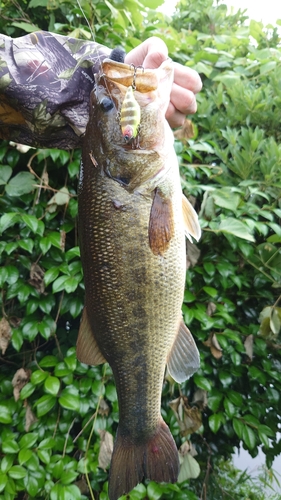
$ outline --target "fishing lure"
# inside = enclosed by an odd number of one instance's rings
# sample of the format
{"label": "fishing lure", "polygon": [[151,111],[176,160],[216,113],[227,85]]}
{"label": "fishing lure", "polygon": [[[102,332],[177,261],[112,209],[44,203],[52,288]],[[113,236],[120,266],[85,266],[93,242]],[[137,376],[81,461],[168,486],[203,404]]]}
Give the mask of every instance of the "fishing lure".
{"label": "fishing lure", "polygon": [[[134,92],[136,89],[136,84],[135,82],[137,74],[137,69],[140,68],[145,69],[141,66],[135,66],[131,64],[133,71],[133,76],[132,85],[128,87],[120,110],[117,114],[117,119],[119,122],[121,127],[122,135],[126,144],[131,144],[134,149],[139,147],[139,138],[138,136],[140,128],[141,114],[140,107],[134,96]],[[125,51],[121,48],[116,48],[111,51],[109,58],[117,62],[123,63],[125,58]],[[82,8],[79,0],[76,0],[91,32],[93,39],[95,39],[94,34]]]}
{"label": "fishing lure", "polygon": [[141,114],[140,107],[134,96],[133,86],[129,86],[126,92],[122,105],[120,113],[120,124],[122,132],[123,137],[126,143],[130,143],[137,138],[139,131]]}

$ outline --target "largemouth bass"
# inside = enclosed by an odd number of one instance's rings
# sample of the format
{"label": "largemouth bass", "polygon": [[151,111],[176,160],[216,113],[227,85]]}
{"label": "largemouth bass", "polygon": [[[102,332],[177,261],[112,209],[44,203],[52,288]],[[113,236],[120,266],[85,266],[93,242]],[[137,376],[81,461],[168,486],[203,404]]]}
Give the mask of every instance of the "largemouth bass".
{"label": "largemouth bass", "polygon": [[[116,384],[119,406],[119,424],[109,473],[109,499],[116,500],[145,478],[161,482],[176,482],[179,470],[178,452],[170,431],[160,414],[162,386],[166,364],[172,377],[182,383],[199,368],[199,354],[192,336],[182,321],[181,308],[184,290],[186,268],[185,235],[200,238],[200,229],[196,213],[182,194],[177,160],[173,146],[173,134],[165,119],[173,78],[173,68],[170,60],[165,61],[157,70],[134,70],[131,66],[105,59],[97,76],[95,90],[91,93],[90,116],[83,145],[79,187],[79,221],[80,243],[85,285],[85,305],[77,342],[77,355],[80,361],[94,365],[107,361],[111,366]],[[133,98],[137,101],[141,111],[137,142],[124,140],[120,124],[120,112],[127,90],[135,82]]]}

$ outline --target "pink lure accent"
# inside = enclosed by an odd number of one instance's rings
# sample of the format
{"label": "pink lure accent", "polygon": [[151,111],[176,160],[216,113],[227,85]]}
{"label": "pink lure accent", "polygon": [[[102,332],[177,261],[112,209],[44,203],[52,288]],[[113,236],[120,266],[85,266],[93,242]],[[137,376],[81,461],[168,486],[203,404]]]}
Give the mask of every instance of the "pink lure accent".
{"label": "pink lure accent", "polygon": [[122,129],[122,133],[123,137],[127,140],[130,140],[133,136],[133,128],[129,125],[128,125]]}

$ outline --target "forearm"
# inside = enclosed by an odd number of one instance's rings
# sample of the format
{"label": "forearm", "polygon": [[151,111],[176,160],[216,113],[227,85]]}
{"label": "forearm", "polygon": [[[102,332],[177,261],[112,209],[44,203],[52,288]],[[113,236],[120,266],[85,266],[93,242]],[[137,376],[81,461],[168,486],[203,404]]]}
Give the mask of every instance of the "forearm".
{"label": "forearm", "polygon": [[109,49],[93,42],[88,42],[41,31],[30,34],[17,39],[12,39],[4,35],[0,35],[0,138],[40,147],[51,147],[67,149],[81,146],[81,138],[85,130],[88,119],[89,96],[94,84],[94,74],[98,69],[101,60],[110,53]]}

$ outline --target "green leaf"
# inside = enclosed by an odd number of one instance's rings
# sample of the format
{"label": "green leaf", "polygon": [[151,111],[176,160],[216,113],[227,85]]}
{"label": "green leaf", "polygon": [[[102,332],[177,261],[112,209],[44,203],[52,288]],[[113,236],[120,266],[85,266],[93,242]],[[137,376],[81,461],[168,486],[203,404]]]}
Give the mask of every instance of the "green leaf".
{"label": "green leaf", "polygon": [[55,231],[48,233],[48,238],[52,245],[59,249],[61,249],[61,233],[59,232],[53,232]]}
{"label": "green leaf", "polygon": [[117,401],[117,393],[115,385],[111,384],[107,384],[105,388],[105,395],[108,400],[112,402]]}
{"label": "green leaf", "polygon": [[2,492],[4,490],[8,480],[8,478],[6,474],[2,472],[0,472],[0,492]]}
{"label": "green leaf", "polygon": [[26,22],[12,22],[11,25],[12,26],[19,28],[27,32],[27,33],[31,33],[35,31],[40,31],[40,28],[33,24],[30,24]]}
{"label": "green leaf", "polygon": [[64,470],[60,476],[60,480],[62,484],[66,485],[71,483],[74,482],[78,475],[78,472],[77,472],[73,470]]}
{"label": "green leaf", "polygon": [[260,69],[260,74],[262,75],[272,71],[276,68],[276,61],[270,61],[263,64],[261,64]]}
{"label": "green leaf", "polygon": [[7,213],[1,216],[0,221],[0,233],[2,233],[8,228],[12,226],[19,221],[20,217],[18,213],[10,212],[12,213]]}
{"label": "green leaf", "polygon": [[216,413],[218,414],[214,414],[209,417],[209,425],[212,432],[216,434],[220,428],[222,423],[223,423],[224,418],[223,413]]}
{"label": "green leaf", "polygon": [[48,0],[31,0],[28,5],[28,8],[45,7],[48,5]]}
{"label": "green leaf", "polygon": [[219,190],[215,190],[211,192],[211,195],[214,199],[215,204],[218,206],[234,211],[237,209],[240,200],[240,196],[227,189],[223,189]]}
{"label": "green leaf", "polygon": [[49,316],[45,316],[41,322],[39,323],[38,324],[38,330],[44,339],[45,337],[46,341],[48,339],[55,333],[56,329],[56,324],[54,320]]}
{"label": "green leaf", "polygon": [[27,493],[32,497],[36,498],[36,496],[39,490],[39,486],[37,478],[35,477],[29,472],[28,475],[26,475],[24,479],[24,483]]}
{"label": "green leaf", "polygon": [[39,363],[39,366],[42,368],[55,367],[58,363],[58,359],[57,357],[52,355],[48,355],[43,358],[42,359]]}
{"label": "green leaf", "polygon": [[194,302],[196,300],[196,296],[194,294],[187,290],[185,290],[184,295],[184,302],[191,303],[189,302]]}
{"label": "green leaf", "polygon": [[33,447],[35,443],[36,443],[38,438],[38,434],[34,432],[30,433],[27,433],[22,436],[19,442],[19,445],[21,449],[24,448],[29,448]]}
{"label": "green leaf", "polygon": [[27,470],[23,467],[20,465],[15,465],[8,471],[8,475],[14,479],[21,479],[25,477],[27,473]]}
{"label": "green leaf", "polygon": [[75,352],[69,355],[68,356],[68,352],[67,355],[64,359],[64,361],[67,367],[72,371],[74,371],[76,368],[77,364],[77,360]]}
{"label": "green leaf", "polygon": [[79,173],[79,161],[74,161],[68,164],[68,171],[71,178],[72,178],[76,177]]}
{"label": "green leaf", "polygon": [[216,390],[215,390],[216,392],[215,393],[214,390],[208,395],[208,406],[213,412],[217,412],[220,406],[220,404],[223,398],[223,394]]}
{"label": "green leaf", "polygon": [[19,328],[17,329],[13,329],[12,333],[11,342],[14,349],[18,352],[19,352],[22,346],[23,342],[23,337],[20,329]]}
{"label": "green leaf", "polygon": [[164,0],[140,0],[140,3],[146,7],[150,8],[148,9],[153,9],[153,10],[164,4]]}
{"label": "green leaf", "polygon": [[214,276],[216,269],[213,263],[211,262],[205,262],[204,261],[203,266],[205,270],[210,276]]}
{"label": "green leaf", "polygon": [[33,384],[31,383],[27,383],[21,390],[20,395],[20,399],[23,400],[27,399],[35,390],[35,388]]}
{"label": "green leaf", "polygon": [[63,276],[61,276],[54,281],[52,287],[53,293],[56,293],[61,291],[65,289],[65,283],[69,278],[69,276],[65,275]]}
{"label": "green leaf", "polygon": [[180,483],[187,480],[188,479],[196,479],[200,474],[200,467],[198,463],[190,453],[187,453],[184,457],[180,468],[180,472],[178,478],[178,482]]}
{"label": "green leaf", "polygon": [[147,487],[147,497],[148,495],[149,500],[156,500],[160,499],[163,493],[163,490],[160,484],[153,482],[155,481],[150,481]]}
{"label": "green leaf", "polygon": [[214,298],[218,295],[218,291],[215,288],[207,286],[204,286],[203,289],[207,294],[213,298]]}
{"label": "green leaf", "polygon": [[235,405],[241,408],[243,404],[243,398],[241,394],[237,392],[232,390],[228,390],[227,395],[231,402]]}
{"label": "green leaf", "polygon": [[13,466],[14,460],[14,456],[9,454],[10,455],[6,455],[2,458],[0,463],[1,471],[5,473],[6,472]]}
{"label": "green leaf", "polygon": [[29,215],[23,215],[21,216],[22,220],[31,231],[36,234],[36,233],[38,229],[39,222],[37,218],[35,216]]}
{"label": "green leaf", "polygon": [[4,453],[11,454],[17,453],[19,450],[19,446],[17,442],[12,440],[7,440],[9,441],[4,441],[2,444],[2,450]]}
{"label": "green leaf", "polygon": [[25,449],[21,449],[18,455],[19,464],[22,465],[27,462],[29,461],[33,454],[33,451],[29,449],[23,448]]}
{"label": "green leaf", "polygon": [[50,376],[45,380],[44,384],[45,392],[46,392],[54,396],[55,396],[58,394],[60,387],[60,382],[58,378],[56,377]]}
{"label": "green leaf", "polygon": [[218,230],[225,233],[230,234],[231,234],[240,238],[253,242],[255,242],[254,238],[250,233],[248,226],[244,223],[236,219],[230,217],[222,220],[219,226]]}
{"label": "green leaf", "polygon": [[49,238],[47,237],[42,237],[39,243],[40,248],[43,254],[46,254],[50,248],[51,248],[52,244]]}
{"label": "green leaf", "polygon": [[56,443],[55,439],[51,437],[50,437],[43,439],[40,443],[39,442],[38,449],[45,450],[49,450],[55,447]]}
{"label": "green leaf", "polygon": [[222,383],[224,387],[228,387],[232,382],[232,378],[231,373],[226,372],[221,370],[219,373],[219,378]]}
{"label": "green leaf", "polygon": [[37,321],[33,320],[29,321],[27,321],[24,325],[22,329],[23,337],[28,340],[31,341],[33,341],[38,333],[38,325]]}
{"label": "green leaf", "polygon": [[259,438],[262,443],[265,447],[265,448],[269,448],[270,446],[270,442],[268,436],[259,430],[258,431]]}
{"label": "green leaf", "polygon": [[41,397],[35,404],[35,405],[37,408],[37,416],[40,417],[51,411],[54,406],[56,402],[56,398],[48,394]]}
{"label": "green leaf", "polygon": [[8,405],[7,407],[4,403],[3,405],[0,401],[0,423],[7,424],[13,423],[12,422],[12,408]]}
{"label": "green leaf", "polygon": [[11,285],[17,282],[19,278],[19,271],[15,266],[9,265],[5,267],[7,275],[6,280],[6,282]]}
{"label": "green leaf", "polygon": [[64,205],[69,203],[70,196],[67,187],[63,187],[48,201],[48,205],[54,204],[59,205]]}
{"label": "green leaf", "polygon": [[[35,186],[35,178],[31,173],[27,172],[19,172],[16,176],[12,178],[6,186],[6,191],[9,196],[21,196],[25,194],[29,193],[35,189],[34,184]],[[22,23],[20,24],[24,24],[26,23]]]}
{"label": "green leaf", "polygon": [[50,496],[51,500],[80,500],[81,498],[81,492],[79,488],[75,485],[69,485],[65,486],[58,483],[56,484],[55,484],[50,493]]}
{"label": "green leaf", "polygon": [[81,280],[81,278],[79,277],[73,276],[75,277],[68,277],[68,279],[64,281],[64,290],[67,292],[65,293],[70,293],[74,292],[77,288]]}
{"label": "green leaf", "polygon": [[29,238],[28,238],[24,240],[20,240],[18,243],[19,247],[25,250],[30,253],[32,253],[33,248],[34,244],[33,240]]}
{"label": "green leaf", "polygon": [[47,286],[52,282],[58,277],[60,271],[59,268],[53,267],[50,269],[49,269],[45,272],[44,279],[45,285]]}
{"label": "green leaf", "polygon": [[37,385],[42,383],[48,377],[49,373],[41,370],[37,370],[33,372],[31,376],[31,382],[33,385]]}
{"label": "green leaf", "polygon": [[243,428],[242,439],[246,445],[249,449],[253,449],[255,447],[256,443],[256,436],[255,432],[252,428],[247,425],[246,424]]}
{"label": "green leaf", "polygon": [[232,420],[234,430],[237,435],[241,440],[243,435],[243,430],[245,426],[242,421],[236,418],[233,418],[233,422]]}
{"label": "green leaf", "polygon": [[72,374],[71,370],[65,366],[65,363],[61,362],[59,364],[58,362],[55,368],[55,376],[60,377],[64,377]]}
{"label": "green leaf", "polygon": [[42,450],[38,449],[37,452],[37,454],[40,460],[45,464],[49,464],[50,462],[50,457],[51,459],[49,452],[46,450]]}
{"label": "green leaf", "polygon": [[71,393],[69,389],[64,389],[61,394],[59,398],[59,402],[61,406],[69,410],[75,411],[79,411],[80,407],[80,400],[79,395],[73,394]]}
{"label": "green leaf", "polygon": [[68,262],[74,258],[75,257],[80,257],[80,250],[78,246],[72,248],[65,253],[65,258],[67,262]]}
{"label": "green leaf", "polygon": [[224,400],[224,406],[226,413],[229,418],[231,418],[236,414],[237,410],[235,406],[233,404],[229,399],[225,397]]}
{"label": "green leaf", "polygon": [[5,185],[11,176],[12,174],[12,169],[10,166],[6,165],[1,165],[0,174],[0,185]]}
{"label": "green leaf", "polygon": [[270,437],[274,437],[275,435],[274,431],[272,429],[265,425],[261,424],[258,426],[258,430],[263,433]]}
{"label": "green leaf", "polygon": [[198,387],[206,391],[211,391],[212,389],[212,385],[210,381],[206,378],[202,376],[201,376],[196,373],[193,378],[194,381],[197,386]]}

